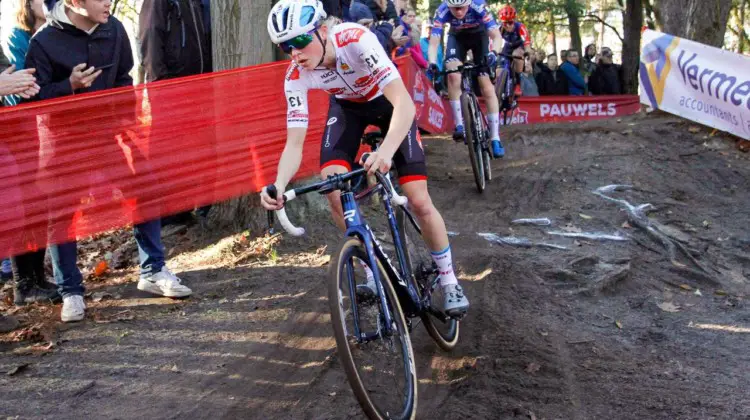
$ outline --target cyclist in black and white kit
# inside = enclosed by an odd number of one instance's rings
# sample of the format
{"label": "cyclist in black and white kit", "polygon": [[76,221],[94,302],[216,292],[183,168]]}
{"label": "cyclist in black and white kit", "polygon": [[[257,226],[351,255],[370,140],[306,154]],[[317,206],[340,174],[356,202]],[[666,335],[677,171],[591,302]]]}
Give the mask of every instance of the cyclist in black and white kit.
{"label": "cyclist in black and white kit", "polygon": [[[374,34],[364,27],[354,23],[341,23],[337,18],[327,18],[320,0],[280,0],[273,8],[268,19],[268,32],[273,42],[293,58],[285,79],[285,93],[287,101],[287,141],[279,163],[275,185],[278,191],[284,191],[300,165],[308,123],[307,92],[312,89],[323,89],[331,95],[328,119],[321,145],[320,165],[322,178],[351,171],[366,127],[372,124],[380,127],[386,135],[379,149],[371,154],[363,166],[371,173],[377,170],[387,174],[393,161],[398,172],[401,187],[423,230],[423,235],[438,267],[445,298],[444,310],[451,316],[460,316],[468,310],[469,303],[453,271],[451,251],[444,221],[432,202],[427,187],[424,152],[418,139],[414,104],[396,68]],[[345,230],[339,191],[327,194],[332,214],[338,227]],[[261,193],[261,203],[268,211],[283,208],[283,201],[270,198],[265,189]],[[366,289],[374,294],[374,283],[370,271]]]}

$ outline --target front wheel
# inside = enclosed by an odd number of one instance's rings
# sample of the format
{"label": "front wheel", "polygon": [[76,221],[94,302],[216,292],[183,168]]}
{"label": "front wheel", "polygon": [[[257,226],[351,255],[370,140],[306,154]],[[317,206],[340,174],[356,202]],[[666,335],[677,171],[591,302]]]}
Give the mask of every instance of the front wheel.
{"label": "front wheel", "polygon": [[461,97],[462,115],[463,113],[466,140],[469,150],[470,159],[473,173],[477,189],[482,194],[486,186],[483,164],[481,153],[480,131],[482,127],[477,125],[478,118],[476,116],[479,110],[475,108],[475,101],[472,100],[472,96],[468,93],[463,93]]}
{"label": "front wheel", "polygon": [[[360,261],[369,261],[362,241],[357,238],[346,238],[331,262],[328,295],[331,317],[338,354],[353,392],[366,415],[371,419],[414,419],[416,415],[417,399],[417,378],[413,352],[406,321],[391,281],[379,261],[377,267],[386,296],[387,308],[392,317],[391,334],[386,333],[384,312],[379,300],[370,304],[358,302],[354,291],[357,284],[364,284],[366,277]],[[369,338],[365,341],[355,334],[355,317],[361,334]]]}

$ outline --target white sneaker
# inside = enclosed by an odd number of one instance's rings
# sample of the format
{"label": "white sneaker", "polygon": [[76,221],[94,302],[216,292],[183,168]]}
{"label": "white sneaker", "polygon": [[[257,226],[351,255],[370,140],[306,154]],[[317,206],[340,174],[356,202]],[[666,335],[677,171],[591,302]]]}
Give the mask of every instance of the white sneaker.
{"label": "white sneaker", "polygon": [[64,322],[76,322],[84,319],[86,306],[84,302],[83,296],[77,295],[71,295],[63,297],[63,305],[61,313],[61,320]]}
{"label": "white sneaker", "polygon": [[173,297],[177,298],[191,296],[192,290],[181,284],[181,280],[176,276],[165,266],[161,271],[147,276],[141,275],[137,288],[139,290],[167,297]]}

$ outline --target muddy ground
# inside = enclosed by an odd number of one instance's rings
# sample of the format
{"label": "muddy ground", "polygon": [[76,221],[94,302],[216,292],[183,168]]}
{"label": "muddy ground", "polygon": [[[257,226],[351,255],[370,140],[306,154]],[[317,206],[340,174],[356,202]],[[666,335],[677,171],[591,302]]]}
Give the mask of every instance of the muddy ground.
{"label": "muddy ground", "polygon": [[[453,251],[460,276],[473,306],[462,324],[460,343],[451,354],[438,350],[421,326],[412,334],[420,378],[418,418],[567,419],[750,419],[750,229],[750,167],[747,155],[737,151],[733,141],[668,116],[637,116],[620,120],[514,128],[507,133],[508,158],[494,165],[496,177],[482,196],[475,192],[465,148],[443,138],[426,139],[432,196],[453,233]],[[336,357],[326,296],[326,266],[337,241],[336,231],[324,216],[306,221],[311,235],[301,239],[283,237],[276,241],[226,232],[202,233],[198,227],[167,237],[171,266],[197,294],[184,301],[149,297],[137,291],[133,266],[88,280],[89,291],[110,293],[112,300],[89,301],[85,323],[59,325],[59,307],[37,306],[14,312],[26,329],[0,337],[0,377],[0,416],[20,419],[143,418],[215,419],[220,418],[358,418],[363,417]],[[610,184],[631,184],[635,190],[613,194],[634,204],[652,203],[651,218],[660,222],[709,271],[703,272],[682,253],[672,264],[660,244],[632,224],[618,206],[593,194],[591,190]],[[476,233],[523,237],[568,248],[520,248],[490,243]],[[570,233],[595,232],[626,236],[626,241],[583,240],[548,235],[552,230]],[[547,227],[511,225],[511,220],[523,217],[549,217],[553,224]]]}

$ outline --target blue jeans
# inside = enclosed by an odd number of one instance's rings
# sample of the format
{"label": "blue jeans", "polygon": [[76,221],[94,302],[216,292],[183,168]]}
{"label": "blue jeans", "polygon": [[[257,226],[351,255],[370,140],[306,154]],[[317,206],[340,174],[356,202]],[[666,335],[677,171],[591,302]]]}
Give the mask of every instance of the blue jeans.
{"label": "blue jeans", "polygon": [[[51,245],[49,249],[52,261],[55,281],[58,287],[59,292],[63,297],[73,295],[83,295],[85,290],[81,273],[77,266],[77,243],[74,241],[56,245]],[[164,251],[161,239],[161,223],[159,219],[153,221],[142,223],[134,226],[134,234],[139,253],[141,275],[148,275],[159,272],[164,266]]]}

